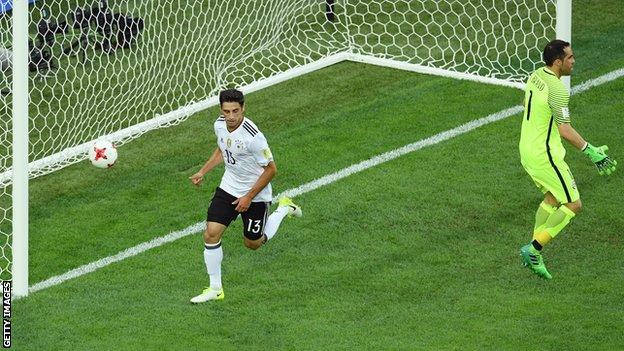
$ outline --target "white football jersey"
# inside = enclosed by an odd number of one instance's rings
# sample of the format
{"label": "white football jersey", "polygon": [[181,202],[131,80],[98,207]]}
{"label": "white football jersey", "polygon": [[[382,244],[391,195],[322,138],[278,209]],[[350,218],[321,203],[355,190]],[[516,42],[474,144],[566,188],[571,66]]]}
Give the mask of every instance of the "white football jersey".
{"label": "white football jersey", "polygon": [[[222,153],[225,166],[225,171],[219,187],[228,193],[238,198],[246,195],[256,182],[264,170],[263,166],[267,166],[273,157],[265,137],[258,128],[252,121],[245,117],[239,127],[231,133],[228,131],[224,117],[220,116],[214,123],[214,127],[218,145]],[[264,189],[260,191],[252,201],[255,202],[268,202],[272,201],[272,188],[270,182]]]}

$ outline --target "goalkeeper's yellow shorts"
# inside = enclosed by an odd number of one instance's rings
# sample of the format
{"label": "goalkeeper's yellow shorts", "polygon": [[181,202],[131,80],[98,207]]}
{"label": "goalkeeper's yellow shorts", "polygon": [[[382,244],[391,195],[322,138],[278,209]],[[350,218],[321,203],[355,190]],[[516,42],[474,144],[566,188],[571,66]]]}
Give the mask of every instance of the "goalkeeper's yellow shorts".
{"label": "goalkeeper's yellow shorts", "polygon": [[577,201],[580,197],[574,178],[567,164],[563,160],[550,167],[536,169],[524,164],[523,166],[541,192],[543,193],[550,192],[559,202],[563,204]]}

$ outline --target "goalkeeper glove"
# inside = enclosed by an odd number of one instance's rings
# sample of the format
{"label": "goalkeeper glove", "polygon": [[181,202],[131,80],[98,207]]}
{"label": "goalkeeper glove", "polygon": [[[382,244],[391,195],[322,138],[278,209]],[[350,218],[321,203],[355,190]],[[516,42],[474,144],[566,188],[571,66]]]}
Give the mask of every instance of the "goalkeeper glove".
{"label": "goalkeeper glove", "polygon": [[609,175],[614,172],[616,168],[617,162],[606,155],[606,151],[608,151],[608,147],[606,145],[595,147],[588,143],[583,150],[583,153],[588,156],[591,160],[596,166],[600,175],[604,175],[605,174]]}

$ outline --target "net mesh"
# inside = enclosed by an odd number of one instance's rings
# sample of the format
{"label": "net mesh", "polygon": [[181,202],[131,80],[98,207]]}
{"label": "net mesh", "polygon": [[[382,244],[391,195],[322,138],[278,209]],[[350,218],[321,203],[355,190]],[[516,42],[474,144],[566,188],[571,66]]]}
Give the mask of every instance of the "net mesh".
{"label": "net mesh", "polygon": [[345,11],[348,15],[348,34],[353,52],[426,66],[516,82],[523,82],[528,72],[532,71],[540,60],[541,50],[549,40],[554,38],[556,21],[554,1],[446,0],[401,1],[381,0],[367,2],[350,0],[345,2]]}

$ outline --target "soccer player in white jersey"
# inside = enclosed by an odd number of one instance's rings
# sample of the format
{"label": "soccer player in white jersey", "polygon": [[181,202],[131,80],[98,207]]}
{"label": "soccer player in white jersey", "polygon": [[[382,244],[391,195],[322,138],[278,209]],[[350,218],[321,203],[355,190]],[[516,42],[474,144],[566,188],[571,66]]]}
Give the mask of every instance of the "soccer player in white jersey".
{"label": "soccer player in white jersey", "polygon": [[204,258],[211,285],[204,289],[201,294],[192,298],[191,303],[201,303],[213,300],[220,300],[224,298],[221,277],[221,264],[223,257],[221,242],[222,235],[231,222],[240,214],[243,221],[244,244],[248,248],[255,250],[274,237],[285,215],[301,217],[302,210],[287,197],[281,198],[277,209],[268,217],[268,212],[272,199],[272,190],[270,182],[276,173],[276,166],[266,139],[253,122],[244,116],[245,109],[243,92],[233,89],[221,91],[219,98],[222,115],[218,117],[214,124],[214,129],[218,144],[212,155],[198,172],[188,178],[198,187],[206,174],[223,161],[225,165],[225,171],[220,183],[216,189],[207,212],[207,225],[203,236],[204,242]]}

